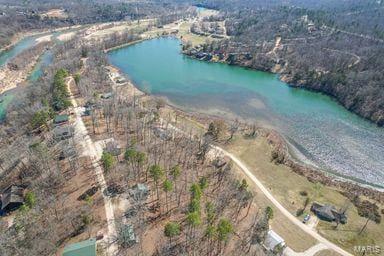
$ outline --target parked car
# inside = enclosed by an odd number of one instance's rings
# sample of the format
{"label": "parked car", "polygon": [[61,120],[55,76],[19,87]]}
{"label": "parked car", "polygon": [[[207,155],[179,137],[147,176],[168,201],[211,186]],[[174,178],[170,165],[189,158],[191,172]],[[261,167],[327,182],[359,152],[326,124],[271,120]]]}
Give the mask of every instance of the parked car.
{"label": "parked car", "polygon": [[309,221],[310,217],[309,213],[308,215],[307,213],[304,217],[303,222],[305,224]]}

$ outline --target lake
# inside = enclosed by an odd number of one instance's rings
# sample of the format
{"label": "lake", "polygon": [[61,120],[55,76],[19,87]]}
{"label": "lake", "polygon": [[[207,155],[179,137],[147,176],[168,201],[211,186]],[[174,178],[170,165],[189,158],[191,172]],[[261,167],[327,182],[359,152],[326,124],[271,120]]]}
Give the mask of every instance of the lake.
{"label": "lake", "polygon": [[278,79],[277,75],[216,63],[203,62],[189,58],[180,53],[181,49],[180,42],[174,38],[159,38],[112,51],[108,54],[111,63],[122,70],[139,88],[149,90],[152,94],[167,97],[171,103],[185,110],[218,115],[231,118],[239,117],[272,128],[281,133],[294,149],[298,156],[309,161],[318,167],[328,172],[364,183],[384,187],[384,130],[348,111],[327,96],[296,88],[292,88]]}

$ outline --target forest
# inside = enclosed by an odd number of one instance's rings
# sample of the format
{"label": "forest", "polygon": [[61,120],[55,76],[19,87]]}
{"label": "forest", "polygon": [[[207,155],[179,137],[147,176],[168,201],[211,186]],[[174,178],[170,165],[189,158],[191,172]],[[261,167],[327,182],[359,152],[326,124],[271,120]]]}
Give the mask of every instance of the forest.
{"label": "forest", "polygon": [[331,96],[348,109],[380,125],[384,125],[384,110],[383,65],[384,43],[383,39],[384,31],[383,6],[381,2],[373,1],[298,1],[250,1],[203,1],[203,6],[220,10],[225,23],[227,33],[231,38],[226,41],[213,41],[197,51],[209,52],[220,56],[227,63],[278,73],[282,79],[291,85],[323,93]]}
{"label": "forest", "polygon": [[[17,33],[46,30],[62,27],[83,24],[91,24],[93,23],[144,19],[142,18],[167,16],[187,9],[189,5],[181,3],[176,4],[159,1],[131,2],[111,1],[85,1],[81,0],[73,1],[59,1],[53,0],[41,1],[35,0],[29,1],[15,0],[17,1],[4,0],[0,0],[0,48],[7,46],[12,43],[12,39]],[[64,12],[60,15],[43,15],[51,10],[61,10]]]}

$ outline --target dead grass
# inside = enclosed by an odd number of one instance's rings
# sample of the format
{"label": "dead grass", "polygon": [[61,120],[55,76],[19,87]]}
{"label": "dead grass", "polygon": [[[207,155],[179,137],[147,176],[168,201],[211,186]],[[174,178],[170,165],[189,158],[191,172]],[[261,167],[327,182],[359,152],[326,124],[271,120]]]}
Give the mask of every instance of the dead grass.
{"label": "dead grass", "polygon": [[190,42],[192,45],[193,46],[202,45],[200,44],[205,44],[207,40],[213,40],[212,38],[204,36],[197,35],[190,32],[190,28],[192,24],[191,22],[182,22],[184,23],[180,24],[178,35],[178,37],[179,37],[184,41]]}
{"label": "dead grass", "polygon": [[68,17],[68,16],[65,11],[66,10],[60,9],[52,9],[48,11],[42,14],[41,13],[41,17],[56,18],[58,18],[63,19]]}
{"label": "dead grass", "polygon": [[[259,136],[257,139],[245,139],[237,136],[234,141],[225,147],[232,153],[243,160],[251,169],[256,176],[266,185],[281,204],[294,215],[299,209],[303,208],[305,197],[300,195],[300,191],[307,191],[310,201],[304,213],[310,213],[310,206],[313,201],[326,202],[333,204],[337,207],[342,207],[347,204],[349,208],[347,212],[349,222],[345,225],[341,225],[336,229],[334,228],[335,224],[320,221],[317,228],[318,232],[326,238],[348,251],[353,252],[353,246],[358,245],[378,245],[384,248],[384,222],[378,225],[372,222],[368,224],[366,231],[360,236],[357,234],[365,222],[365,218],[358,216],[356,209],[348,199],[343,196],[334,188],[312,183],[305,178],[293,172],[284,165],[276,165],[270,161],[271,151],[271,147],[265,138]],[[281,234],[284,238],[289,237],[289,230],[282,228],[284,221],[275,221],[280,224],[276,227],[281,229]],[[298,219],[303,218],[301,214]],[[296,236],[294,240],[299,240]]]}

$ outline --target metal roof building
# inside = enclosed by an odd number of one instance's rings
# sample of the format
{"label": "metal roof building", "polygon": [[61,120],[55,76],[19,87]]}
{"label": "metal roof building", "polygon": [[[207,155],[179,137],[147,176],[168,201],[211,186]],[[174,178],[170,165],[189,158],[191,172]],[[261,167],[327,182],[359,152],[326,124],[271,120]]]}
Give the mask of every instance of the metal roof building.
{"label": "metal roof building", "polygon": [[64,248],[63,256],[96,256],[96,240],[95,238],[91,238],[91,239],[77,243],[69,245]]}
{"label": "metal roof building", "polygon": [[264,246],[268,249],[270,250],[274,250],[277,246],[281,246],[283,247],[286,245],[284,239],[277,234],[277,233],[272,230],[269,230],[266,238],[264,242]]}

